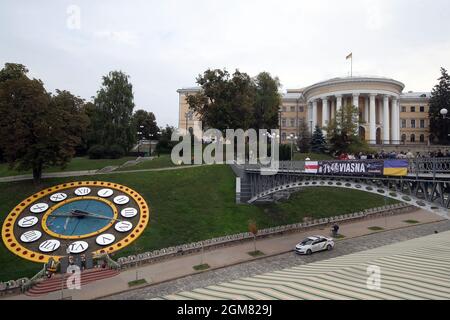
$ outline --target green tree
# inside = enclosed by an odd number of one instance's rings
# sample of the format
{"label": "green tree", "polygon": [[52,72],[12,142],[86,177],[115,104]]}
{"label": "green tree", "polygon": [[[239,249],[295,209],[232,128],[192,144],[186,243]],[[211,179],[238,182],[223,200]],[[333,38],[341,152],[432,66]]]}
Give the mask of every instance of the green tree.
{"label": "green tree", "polygon": [[[35,183],[39,183],[44,168],[52,166],[59,166],[64,167],[71,159],[75,153],[75,148],[80,142],[88,120],[80,110],[80,105],[84,104],[82,100],[65,91],[59,91],[53,96],[45,91],[42,81],[28,78],[25,73],[17,72],[18,69],[26,73],[26,68],[12,68],[8,65],[0,73],[3,79],[0,83],[0,144],[5,160],[9,163],[11,168],[19,170],[32,170]],[[5,73],[10,75],[5,77]]]}
{"label": "green tree", "polygon": [[166,127],[160,129],[161,134],[160,135],[158,143],[156,147],[156,151],[158,155],[161,154],[171,153],[173,146],[178,143],[177,142],[171,140],[172,134],[176,129],[172,126],[166,125]]}
{"label": "green tree", "polygon": [[133,129],[135,133],[140,132],[142,133],[137,137],[149,140],[156,140],[159,129],[157,125],[156,119],[153,112],[148,112],[144,110],[137,110],[133,115]]}
{"label": "green tree", "polygon": [[231,76],[228,71],[219,69],[213,70],[208,69],[201,75],[197,79],[197,83],[202,87],[202,91],[194,95],[187,95],[187,101],[191,109],[199,114],[200,118],[205,128],[215,128],[224,132],[229,128],[241,128],[245,130],[250,127],[252,120],[252,105],[254,101],[255,92],[251,78],[247,74],[237,71]]}
{"label": "green tree", "polygon": [[311,139],[311,151],[315,153],[326,153],[327,151],[327,146],[326,141],[321,128],[318,126],[316,126]]}
{"label": "green tree", "polygon": [[441,110],[445,108],[450,111],[450,77],[446,69],[441,68],[441,76],[438,80],[439,82],[433,89],[431,95],[429,112],[430,124],[430,134],[438,139],[439,143],[448,144],[449,140],[448,133],[449,135],[449,130],[448,119],[444,119],[440,113]]}
{"label": "green tree", "polygon": [[347,104],[338,111],[335,118],[330,121],[326,129],[331,151],[335,153],[349,152],[350,146],[354,143],[361,143],[361,142],[357,134],[358,123],[355,123],[354,119],[358,116],[358,111],[356,107],[350,104]]}
{"label": "green tree", "polygon": [[305,153],[309,152],[311,143],[311,137],[310,130],[308,126],[308,125],[304,119],[300,119],[299,126],[298,146],[300,150],[300,152]]}
{"label": "green tree", "polygon": [[103,77],[103,81],[101,89],[97,92],[97,96],[94,100],[95,109],[93,117],[93,135],[95,139],[95,143],[105,146],[107,148],[115,144],[120,146],[127,152],[131,149],[136,140],[132,123],[132,116],[134,107],[132,85],[129,81],[129,76],[120,71],[111,71],[108,75]]}
{"label": "green tree", "polygon": [[0,82],[5,82],[3,81],[14,79],[19,79],[23,77],[25,77],[29,70],[23,65],[22,64],[10,63],[5,63],[4,69],[0,70]]}
{"label": "green tree", "polygon": [[273,78],[268,72],[262,72],[257,75],[254,81],[255,83],[256,92],[255,101],[253,109],[253,120],[252,128],[256,130],[263,129],[273,129],[278,128],[279,124],[278,114],[281,103],[281,96],[279,92],[281,85],[279,80],[277,77]]}

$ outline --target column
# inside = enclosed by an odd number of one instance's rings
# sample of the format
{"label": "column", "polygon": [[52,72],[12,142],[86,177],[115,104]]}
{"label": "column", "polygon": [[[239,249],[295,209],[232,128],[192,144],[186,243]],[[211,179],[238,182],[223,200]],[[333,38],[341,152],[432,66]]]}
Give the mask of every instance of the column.
{"label": "column", "polygon": [[366,124],[369,123],[369,97],[366,97],[365,101],[364,110],[364,121]]}
{"label": "column", "polygon": [[353,105],[356,109],[357,110],[357,114],[354,117],[354,123],[358,124],[357,125],[355,131],[356,134],[360,133],[359,132],[359,94],[353,94]]}
{"label": "column", "polygon": [[400,128],[399,120],[400,122],[399,112],[399,108],[397,96],[392,99],[392,132],[391,136],[393,141],[393,144],[399,144],[400,137],[400,133],[399,126]]}
{"label": "column", "polygon": [[317,125],[317,100],[315,100],[313,101],[312,110],[312,130],[314,133],[315,128]]}
{"label": "column", "polygon": [[336,114],[335,111],[336,102],[332,99],[331,102],[331,106],[330,119],[332,120],[334,119]]}
{"label": "column", "polygon": [[342,95],[337,95],[336,98],[336,114],[339,113],[340,109],[341,111],[342,105]]}
{"label": "column", "polygon": [[322,127],[326,127],[328,125],[329,119],[329,113],[328,98],[322,98]]}
{"label": "column", "polygon": [[370,123],[369,130],[369,134],[370,144],[376,144],[376,98],[376,94],[370,94],[369,101],[370,99],[370,115],[369,119]]}
{"label": "column", "polygon": [[383,136],[384,144],[390,144],[390,131],[389,104],[389,96],[385,95],[383,101]]}
{"label": "column", "polygon": [[383,109],[382,102],[383,104],[382,98],[379,98],[378,101],[378,111],[377,109],[378,115],[378,122],[381,126],[383,123]]}

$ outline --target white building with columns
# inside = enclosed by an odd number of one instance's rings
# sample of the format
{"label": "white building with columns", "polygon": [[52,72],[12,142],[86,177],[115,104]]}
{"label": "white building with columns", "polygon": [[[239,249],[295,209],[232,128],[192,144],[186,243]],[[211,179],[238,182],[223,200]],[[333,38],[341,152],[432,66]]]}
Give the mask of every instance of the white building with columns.
{"label": "white building with columns", "polygon": [[[349,104],[354,105],[359,111],[359,118],[354,120],[358,123],[358,132],[361,138],[372,144],[382,145],[399,144],[427,144],[429,137],[429,124],[428,113],[430,92],[403,92],[405,85],[397,80],[380,77],[369,76],[365,77],[349,77],[335,78],[317,83],[301,89],[288,89],[282,97],[282,104],[280,108],[280,131],[282,143],[288,143],[300,135],[299,125],[304,120],[312,132],[316,125],[322,128],[326,127],[330,120],[336,116],[338,110]],[[178,89],[179,96],[179,128],[189,129],[198,117],[190,111],[185,99],[186,94],[193,94],[200,91],[200,87]]]}
{"label": "white building with columns", "polygon": [[[281,108],[281,119],[282,141],[289,140],[290,136],[299,136],[298,123],[305,120],[311,130],[317,126],[325,128],[331,119],[335,117],[338,111],[345,105],[354,105],[359,111],[359,118],[354,120],[358,123],[358,132],[361,137],[371,144],[377,144],[426,143],[428,139],[428,107],[429,93],[418,93],[410,92],[403,94],[404,85],[402,82],[387,78],[372,77],[353,77],[335,78],[317,83],[302,89],[288,89],[287,93],[283,95],[283,102]],[[408,134],[402,132],[409,128]]]}

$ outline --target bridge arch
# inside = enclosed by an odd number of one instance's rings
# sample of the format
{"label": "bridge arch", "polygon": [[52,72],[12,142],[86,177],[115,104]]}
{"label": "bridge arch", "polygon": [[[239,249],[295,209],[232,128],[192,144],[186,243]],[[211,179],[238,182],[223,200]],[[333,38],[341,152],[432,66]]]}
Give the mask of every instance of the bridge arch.
{"label": "bridge arch", "polygon": [[307,179],[301,179],[269,188],[262,192],[258,193],[251,198],[247,203],[252,203],[282,191],[294,191],[301,188],[314,187],[330,187],[357,190],[391,198],[428,211],[450,220],[449,211],[446,207],[441,206],[434,202],[419,198],[410,194],[391,190],[384,186],[379,186],[367,184],[362,181],[354,181],[346,179],[344,180],[338,179],[316,178],[311,177]]}

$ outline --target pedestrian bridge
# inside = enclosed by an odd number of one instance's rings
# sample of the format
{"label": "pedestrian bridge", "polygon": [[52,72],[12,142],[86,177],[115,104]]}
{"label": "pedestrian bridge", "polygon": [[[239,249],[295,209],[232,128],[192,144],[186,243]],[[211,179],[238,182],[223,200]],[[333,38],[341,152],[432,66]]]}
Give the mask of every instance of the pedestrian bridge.
{"label": "pedestrian bridge", "polygon": [[[450,220],[449,210],[450,206],[450,158],[434,158],[430,159],[416,159],[408,160],[407,176],[391,176],[367,174],[358,174],[348,175],[337,173],[315,173],[307,172],[304,161],[296,161],[280,162],[277,170],[257,165],[233,165],[233,169],[238,176],[236,190],[236,196],[237,202],[244,203],[271,202],[307,187],[334,187],[358,190],[375,194],[394,199],[432,212]],[[360,163],[366,160],[356,160]]]}

